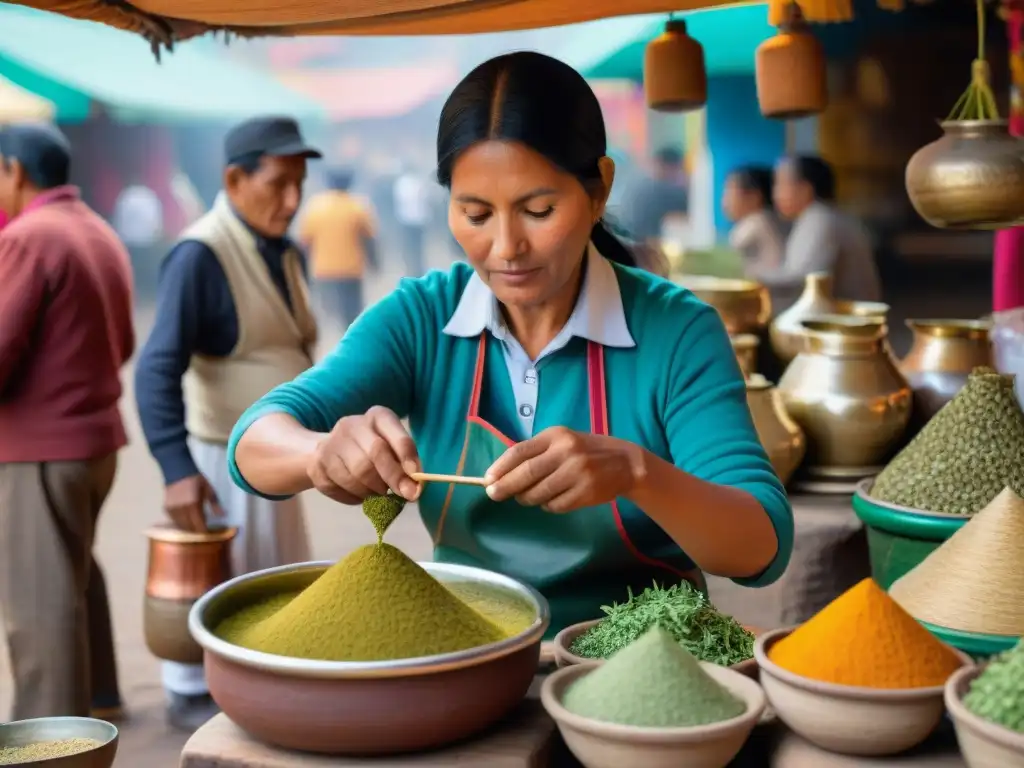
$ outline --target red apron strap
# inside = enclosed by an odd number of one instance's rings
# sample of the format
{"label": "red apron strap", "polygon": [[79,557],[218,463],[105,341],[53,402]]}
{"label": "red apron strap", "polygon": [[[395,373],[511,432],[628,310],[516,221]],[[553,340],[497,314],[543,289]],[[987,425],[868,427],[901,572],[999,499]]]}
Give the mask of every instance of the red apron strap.
{"label": "red apron strap", "polygon": [[[587,351],[591,422],[591,429],[594,434],[610,435],[607,405],[607,394],[603,346],[589,340]],[[617,501],[613,499],[611,507],[616,527],[622,542],[636,559],[648,565],[666,570],[679,579],[684,579],[693,583],[693,573],[680,570],[668,564],[647,556],[640,551],[632,541],[625,527]]]}
{"label": "red apron strap", "polygon": [[477,356],[474,374],[473,385],[467,417],[471,419],[478,417],[482,387],[484,377],[486,353],[486,333],[482,333],[479,338]]}

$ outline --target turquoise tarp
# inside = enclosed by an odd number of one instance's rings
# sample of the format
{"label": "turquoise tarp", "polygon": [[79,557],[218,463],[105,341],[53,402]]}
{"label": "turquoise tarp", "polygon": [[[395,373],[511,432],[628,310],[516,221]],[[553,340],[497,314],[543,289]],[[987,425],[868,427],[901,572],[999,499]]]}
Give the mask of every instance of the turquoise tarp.
{"label": "turquoise tarp", "polygon": [[85,120],[99,102],[115,119],[125,122],[233,121],[257,114],[282,113],[301,119],[317,119],[323,116],[321,106],[277,82],[270,76],[236,63],[195,42],[179,44],[172,54],[165,54],[161,63],[156,62],[147,42],[136,35],[102,25],[17,6],[0,4],[0,75],[54,103],[57,121],[74,123]]}

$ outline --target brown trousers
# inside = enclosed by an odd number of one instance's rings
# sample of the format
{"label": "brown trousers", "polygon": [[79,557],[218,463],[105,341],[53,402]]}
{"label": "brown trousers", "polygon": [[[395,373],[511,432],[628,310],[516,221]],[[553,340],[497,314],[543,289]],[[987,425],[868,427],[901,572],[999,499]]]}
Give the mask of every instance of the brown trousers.
{"label": "brown trousers", "polygon": [[0,619],[5,627],[15,684],[12,720],[49,716],[88,716],[93,698],[109,700],[118,696],[113,636],[105,580],[92,552],[98,514],[113,484],[117,462],[116,452],[97,460],[38,463],[0,463]]}

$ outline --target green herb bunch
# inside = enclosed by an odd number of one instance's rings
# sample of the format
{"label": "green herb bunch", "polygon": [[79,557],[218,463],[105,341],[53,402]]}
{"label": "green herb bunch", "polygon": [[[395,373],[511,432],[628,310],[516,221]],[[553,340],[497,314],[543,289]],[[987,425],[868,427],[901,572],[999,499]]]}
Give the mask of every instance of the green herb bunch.
{"label": "green herb bunch", "polygon": [[1001,654],[990,661],[982,673],[971,683],[970,688],[963,700],[964,706],[979,717],[1019,733],[1024,733],[1024,642],[1019,642],[1014,648]]}
{"label": "green herb bunch", "polygon": [[573,641],[569,650],[578,656],[604,660],[636,640],[654,626],[660,626],[699,660],[726,666],[750,659],[753,655],[754,636],[731,617],[719,613],[705,596],[686,581],[665,589],[656,583],[637,597],[629,589],[626,603],[601,607],[607,616]]}

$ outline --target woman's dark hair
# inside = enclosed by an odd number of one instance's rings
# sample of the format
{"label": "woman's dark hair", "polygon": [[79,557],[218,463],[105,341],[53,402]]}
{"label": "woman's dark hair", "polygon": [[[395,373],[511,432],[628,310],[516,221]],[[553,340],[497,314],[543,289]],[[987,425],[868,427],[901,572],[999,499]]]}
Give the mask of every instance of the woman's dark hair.
{"label": "woman's dark hair", "polygon": [[[494,58],[478,66],[456,86],[442,109],[437,136],[437,180],[450,190],[453,165],[460,155],[478,142],[489,140],[518,142],[534,150],[565,171],[573,175],[591,192],[603,184],[598,162],[607,155],[607,141],[603,115],[597,97],[581,75],[563,62],[537,52],[515,52]],[[635,266],[636,260],[628,248],[600,220],[592,230],[591,239],[602,255],[620,264]]]}
{"label": "woman's dark hair", "polygon": [[767,167],[750,165],[736,168],[729,175],[742,190],[749,192],[755,192],[761,195],[765,207],[772,207],[773,181],[774,177],[772,169]]}
{"label": "woman's dark hair", "polygon": [[797,178],[807,182],[811,187],[816,199],[826,202],[831,202],[835,200],[835,178],[831,165],[820,157],[805,155],[798,155],[787,158]]}

